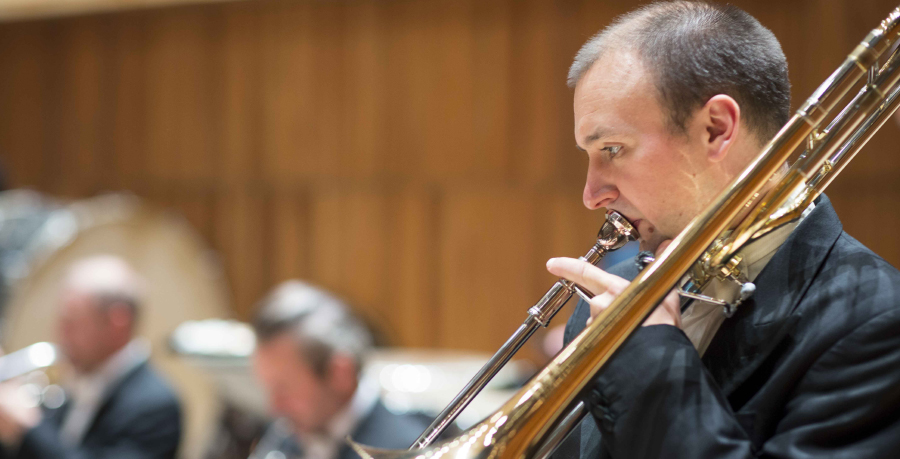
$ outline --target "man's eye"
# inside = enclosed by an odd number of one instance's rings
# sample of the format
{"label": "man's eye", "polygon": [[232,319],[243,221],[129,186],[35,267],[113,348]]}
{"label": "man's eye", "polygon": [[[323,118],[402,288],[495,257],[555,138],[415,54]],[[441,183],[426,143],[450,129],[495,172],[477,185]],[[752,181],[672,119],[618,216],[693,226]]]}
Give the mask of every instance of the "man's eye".
{"label": "man's eye", "polygon": [[607,151],[610,158],[617,156],[620,151],[622,147],[623,146],[607,146],[609,147],[605,147],[601,150]]}

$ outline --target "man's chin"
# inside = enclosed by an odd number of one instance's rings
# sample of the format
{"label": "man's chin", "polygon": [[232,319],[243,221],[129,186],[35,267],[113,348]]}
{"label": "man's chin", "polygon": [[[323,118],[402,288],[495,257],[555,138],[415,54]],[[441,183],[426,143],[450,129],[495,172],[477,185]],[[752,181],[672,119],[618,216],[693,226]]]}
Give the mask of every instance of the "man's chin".
{"label": "man's chin", "polygon": [[320,434],[324,427],[317,428],[317,426],[311,425],[308,423],[301,423],[296,420],[289,420],[295,435],[304,436]]}

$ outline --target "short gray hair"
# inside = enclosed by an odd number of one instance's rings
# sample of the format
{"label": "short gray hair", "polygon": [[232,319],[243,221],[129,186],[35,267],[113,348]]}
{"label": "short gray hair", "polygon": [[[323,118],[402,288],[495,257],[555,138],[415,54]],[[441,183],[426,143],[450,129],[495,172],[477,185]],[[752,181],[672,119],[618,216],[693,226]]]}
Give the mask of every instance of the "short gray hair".
{"label": "short gray hair", "polygon": [[137,319],[145,293],[145,281],[125,260],[115,255],[107,254],[101,254],[80,259],[72,263],[67,269],[63,283],[64,289],[89,296],[97,307],[101,309],[107,309],[116,305],[123,305],[130,312],[133,321]]}
{"label": "short gray hair", "polygon": [[321,376],[327,374],[328,364],[333,355],[337,353],[348,355],[354,359],[358,370],[362,366],[366,354],[373,344],[373,339],[370,331],[351,311],[345,303],[333,295],[322,289],[298,280],[289,280],[278,285],[261,301],[252,324],[259,343],[263,343],[286,333],[297,342],[299,348],[315,372]]}
{"label": "short gray hair", "polygon": [[625,49],[636,53],[654,79],[661,105],[668,113],[670,127],[675,132],[685,133],[687,121],[696,110],[717,94],[727,94],[738,102],[749,126],[763,142],[768,141],[789,120],[790,104],[790,88],[785,57],[776,36],[750,15],[736,7],[684,1],[654,3],[618,17],[614,22],[587,41],[578,52],[568,74],[568,85],[573,88],[599,59],[608,51]]}

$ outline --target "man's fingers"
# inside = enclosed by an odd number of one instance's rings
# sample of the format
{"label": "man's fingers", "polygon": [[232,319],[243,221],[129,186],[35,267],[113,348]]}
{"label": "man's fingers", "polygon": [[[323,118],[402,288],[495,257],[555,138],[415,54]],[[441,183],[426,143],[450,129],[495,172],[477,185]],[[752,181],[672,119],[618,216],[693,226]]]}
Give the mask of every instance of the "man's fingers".
{"label": "man's fingers", "polygon": [[582,260],[570,258],[554,258],[547,261],[547,267],[550,272],[560,277],[571,281],[588,289],[595,295],[589,302],[591,312],[588,323],[608,306],[628,284],[627,280],[608,273]]}
{"label": "man's fingers", "polygon": [[573,282],[586,288],[596,295],[604,293],[612,286],[619,286],[623,283],[627,285],[627,281],[617,276],[608,273],[582,260],[570,258],[552,258],[547,263],[547,267],[548,271],[555,275]]}
{"label": "man's fingers", "polygon": [[604,310],[610,306],[617,296],[617,295],[609,291],[608,291],[596,296],[590,301],[591,312],[591,316],[593,317],[599,314]]}

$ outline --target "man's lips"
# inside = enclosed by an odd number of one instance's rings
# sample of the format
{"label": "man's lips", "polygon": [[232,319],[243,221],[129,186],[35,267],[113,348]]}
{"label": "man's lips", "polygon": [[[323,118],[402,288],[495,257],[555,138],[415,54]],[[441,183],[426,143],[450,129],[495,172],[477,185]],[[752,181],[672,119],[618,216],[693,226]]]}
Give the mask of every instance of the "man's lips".
{"label": "man's lips", "polygon": [[633,221],[632,220],[632,225],[638,233],[639,237],[641,233],[639,227],[640,223],[644,220],[640,219],[638,219]]}

